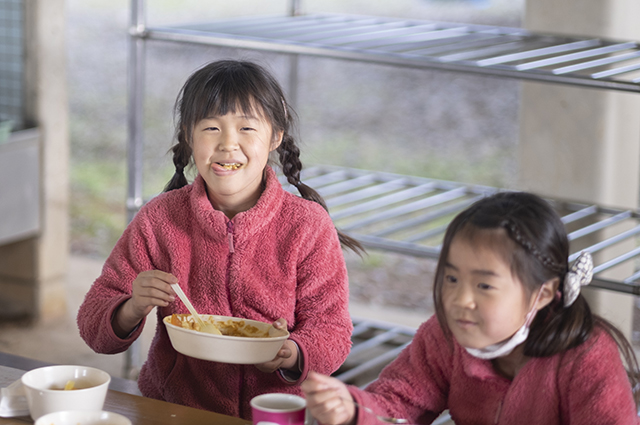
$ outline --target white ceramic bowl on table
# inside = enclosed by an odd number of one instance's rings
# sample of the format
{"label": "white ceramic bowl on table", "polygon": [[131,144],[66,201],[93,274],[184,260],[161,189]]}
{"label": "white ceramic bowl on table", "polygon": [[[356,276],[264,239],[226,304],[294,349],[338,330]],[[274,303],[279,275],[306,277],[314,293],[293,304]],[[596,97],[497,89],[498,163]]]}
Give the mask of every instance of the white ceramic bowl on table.
{"label": "white ceramic bowl on table", "polygon": [[[60,411],[73,410],[96,411],[102,410],[111,378],[109,374],[101,370],[91,367],[71,365],[57,365],[34,369],[25,373],[21,379],[24,389],[31,416],[35,420],[46,414]],[[73,381],[74,390],[64,390],[65,386],[69,381]]]}
{"label": "white ceramic bowl on table", "polygon": [[269,336],[260,338],[237,336],[217,335],[196,331],[171,324],[171,316],[166,316],[163,320],[173,347],[177,351],[188,356],[200,359],[225,363],[242,364],[258,364],[272,360],[289,336],[289,332],[275,328],[269,323],[233,317],[201,314],[202,320],[227,321],[243,321],[248,325],[253,326],[262,331],[267,332]]}
{"label": "white ceramic bowl on table", "polygon": [[34,425],[132,425],[131,421],[126,417],[116,413],[104,411],[82,411],[75,410],[71,411],[65,411],[50,413],[40,417],[35,423]]}

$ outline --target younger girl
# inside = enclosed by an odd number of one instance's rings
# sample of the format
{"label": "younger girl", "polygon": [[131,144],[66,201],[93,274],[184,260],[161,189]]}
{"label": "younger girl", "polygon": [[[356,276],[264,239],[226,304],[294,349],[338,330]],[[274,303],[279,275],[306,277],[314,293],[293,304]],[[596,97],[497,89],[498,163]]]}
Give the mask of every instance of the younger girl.
{"label": "younger girl", "polygon": [[[621,333],[601,318],[592,314],[578,288],[592,280],[592,263],[589,253],[582,254],[572,268],[568,267],[569,244],[563,223],[547,202],[534,195],[514,192],[497,194],[479,201],[457,216],[448,227],[436,271],[434,289],[435,315],[420,327],[413,341],[394,362],[385,368],[378,379],[364,390],[346,386],[336,379],[312,373],[302,385],[312,414],[323,424],[377,424],[375,416],[355,405],[367,406],[380,415],[408,419],[409,423],[428,424],[447,408],[457,425],[473,424],[538,425],[639,424],[632,389],[637,383],[638,366],[631,347]],[[630,383],[622,363],[619,350],[633,372]]]}
{"label": "younger girl", "polygon": [[[300,393],[299,384],[311,369],[330,374],[342,364],[349,351],[352,326],[348,311],[348,281],[340,242],[357,249],[357,243],[336,231],[319,195],[300,181],[299,150],[290,134],[292,113],[277,82],[263,68],[248,62],[222,61],[209,64],[191,75],[181,90],[176,105],[178,142],[172,149],[176,173],[163,193],[146,204],[128,226],[106,262],[102,272],[86,296],[77,318],[81,335],[92,349],[101,353],[124,352],[141,333],[147,315],[156,306],[159,325],[137,383],[145,396],[250,419],[250,399],[258,394],[270,392]],[[199,313],[241,317],[288,327],[291,337],[272,361],[258,365],[221,364],[183,356],[172,349],[162,318],[173,313],[188,313],[169,287],[178,282]],[[271,151],[277,151],[286,180],[298,188],[303,198],[284,192],[273,169],[267,163]],[[183,172],[193,159],[199,175],[189,185]]]}

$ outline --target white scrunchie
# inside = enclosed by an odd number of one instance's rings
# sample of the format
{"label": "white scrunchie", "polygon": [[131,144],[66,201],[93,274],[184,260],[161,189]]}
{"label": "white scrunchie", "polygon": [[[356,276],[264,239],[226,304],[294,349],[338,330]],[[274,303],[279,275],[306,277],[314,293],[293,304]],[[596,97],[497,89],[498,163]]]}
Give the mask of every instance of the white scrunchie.
{"label": "white scrunchie", "polygon": [[582,286],[586,286],[591,282],[593,275],[593,262],[591,254],[585,251],[580,254],[567,274],[566,274],[564,282],[564,307],[569,307],[577,298],[580,292]]}

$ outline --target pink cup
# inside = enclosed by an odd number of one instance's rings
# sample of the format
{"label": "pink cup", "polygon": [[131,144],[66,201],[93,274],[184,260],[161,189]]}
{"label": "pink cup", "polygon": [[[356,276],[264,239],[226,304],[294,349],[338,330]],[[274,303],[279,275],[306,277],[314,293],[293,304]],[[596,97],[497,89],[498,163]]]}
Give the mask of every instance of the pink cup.
{"label": "pink cup", "polygon": [[251,402],[253,421],[253,425],[305,425],[305,420],[306,400],[300,396],[288,394],[274,393],[270,393],[254,397]]}

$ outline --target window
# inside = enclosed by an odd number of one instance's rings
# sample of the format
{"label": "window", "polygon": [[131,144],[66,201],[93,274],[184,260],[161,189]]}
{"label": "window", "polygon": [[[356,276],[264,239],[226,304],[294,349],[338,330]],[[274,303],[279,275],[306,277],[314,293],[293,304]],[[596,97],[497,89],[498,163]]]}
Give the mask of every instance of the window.
{"label": "window", "polygon": [[24,83],[23,79],[24,71],[24,46],[23,39],[24,11],[23,0],[0,0],[0,120],[12,120],[14,130],[22,129],[24,125]]}

